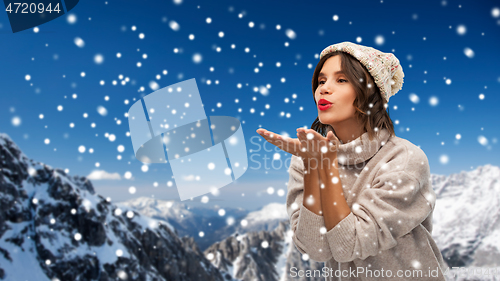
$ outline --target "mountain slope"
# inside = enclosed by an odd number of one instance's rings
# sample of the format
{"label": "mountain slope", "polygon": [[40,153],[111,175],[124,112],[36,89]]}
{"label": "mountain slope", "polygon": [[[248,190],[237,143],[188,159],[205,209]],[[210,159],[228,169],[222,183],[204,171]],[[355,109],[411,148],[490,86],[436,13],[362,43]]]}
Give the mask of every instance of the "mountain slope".
{"label": "mountain slope", "polygon": [[114,205],[101,196],[96,194],[90,181],[83,177],[75,176],[71,177],[62,170],[28,159],[6,134],[0,134],[0,279],[9,280],[131,280],[224,280],[222,273],[209,262],[193,244],[188,241],[179,239],[171,226],[153,219],[143,216],[132,208]]}
{"label": "mountain slope", "polygon": [[216,233],[216,231],[240,220],[240,218],[248,214],[248,211],[240,208],[224,208],[223,216],[219,215],[220,207],[191,207],[188,205],[180,202],[161,200],[144,197],[138,198],[118,203],[121,206],[127,206],[133,208],[143,215],[165,222],[175,228],[180,237],[184,236],[193,237],[196,242],[202,251],[214,243],[229,236],[232,232],[227,233]]}
{"label": "mountain slope", "polygon": [[431,180],[437,195],[436,207],[434,211],[434,223],[433,236],[442,252],[445,259],[450,266],[463,267],[461,266],[494,267],[500,265],[500,168],[492,165],[487,165],[479,167],[472,171],[447,176],[437,175],[432,175]]}

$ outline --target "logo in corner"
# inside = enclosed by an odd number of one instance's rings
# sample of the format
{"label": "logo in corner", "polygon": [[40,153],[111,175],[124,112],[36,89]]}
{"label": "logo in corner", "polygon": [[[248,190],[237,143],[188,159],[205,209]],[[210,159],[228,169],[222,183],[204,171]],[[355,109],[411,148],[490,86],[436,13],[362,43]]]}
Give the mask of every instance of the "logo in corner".
{"label": "logo in corner", "polygon": [[32,1],[34,0],[22,1],[4,0],[5,10],[8,16],[12,31],[14,33],[38,26],[61,16],[73,9],[78,4],[79,0],[44,0]]}

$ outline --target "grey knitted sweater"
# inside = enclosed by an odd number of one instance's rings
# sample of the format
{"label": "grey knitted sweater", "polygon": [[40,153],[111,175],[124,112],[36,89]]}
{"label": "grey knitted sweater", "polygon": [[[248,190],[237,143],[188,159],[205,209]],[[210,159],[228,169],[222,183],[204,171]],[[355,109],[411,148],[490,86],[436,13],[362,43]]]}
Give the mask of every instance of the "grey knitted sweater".
{"label": "grey knitted sweater", "polygon": [[435,205],[436,197],[430,182],[430,169],[426,155],[419,147],[404,139],[390,135],[385,128],[377,133],[376,139],[370,141],[366,132],[355,140],[341,145],[338,152],[339,172],[345,198],[351,210],[350,214],[329,231],[325,232],[324,216],[315,214],[303,205],[304,173],[304,165],[301,159],[293,154],[290,164],[288,190],[286,202],[294,243],[297,249],[314,261],[325,262],[325,266],[321,271],[309,272],[310,276],[316,276],[315,280],[431,280],[440,281],[445,280],[444,272],[448,267],[431,235],[432,231],[432,215]]}

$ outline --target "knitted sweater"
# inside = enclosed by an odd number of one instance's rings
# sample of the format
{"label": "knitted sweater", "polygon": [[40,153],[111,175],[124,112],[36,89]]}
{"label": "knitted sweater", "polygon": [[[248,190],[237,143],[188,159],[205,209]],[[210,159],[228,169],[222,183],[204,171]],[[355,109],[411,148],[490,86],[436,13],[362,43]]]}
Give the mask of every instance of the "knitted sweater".
{"label": "knitted sweater", "polygon": [[421,149],[405,139],[390,135],[385,128],[376,133],[376,138],[370,141],[367,132],[355,140],[341,145],[337,153],[339,165],[339,173],[344,195],[351,212],[332,229],[326,232],[323,216],[315,214],[303,205],[304,173],[304,163],[299,157],[292,155],[289,172],[290,174],[286,202],[294,243],[299,252],[308,255],[311,260],[326,263],[322,271],[310,272],[310,276],[316,276],[315,280],[323,279],[328,280],[446,280],[443,274],[448,267],[431,235],[432,231],[432,216],[436,201],[436,197],[430,181],[430,170],[427,157]]}

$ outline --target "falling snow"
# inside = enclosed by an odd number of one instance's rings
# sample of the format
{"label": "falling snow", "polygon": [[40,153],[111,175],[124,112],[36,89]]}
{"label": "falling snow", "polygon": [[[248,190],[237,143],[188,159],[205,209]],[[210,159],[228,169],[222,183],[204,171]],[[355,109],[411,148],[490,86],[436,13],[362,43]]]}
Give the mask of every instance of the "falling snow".
{"label": "falling snow", "polygon": [[[314,29],[308,30],[288,24],[279,19],[259,18],[249,12],[240,11],[232,14],[230,19],[211,13],[185,18],[175,13],[156,19],[168,43],[159,50],[152,47],[162,37],[142,22],[132,19],[119,24],[116,33],[126,38],[127,46],[115,46],[108,49],[81,31],[62,38],[76,56],[84,56],[86,64],[80,64],[68,69],[58,67],[70,56],[49,39],[39,45],[47,55],[59,80],[54,80],[53,84],[64,84],[66,89],[51,96],[50,88],[41,83],[44,77],[37,69],[37,62],[45,60],[41,52],[28,53],[24,59],[32,63],[15,75],[30,91],[44,98],[47,104],[28,113],[20,111],[11,114],[5,119],[8,126],[33,139],[34,145],[58,154],[78,162],[87,168],[98,168],[123,176],[127,183],[121,192],[134,196],[143,191],[142,184],[135,183],[131,173],[145,180],[148,187],[154,184],[157,190],[175,188],[175,180],[171,174],[165,179],[156,178],[158,173],[167,174],[172,172],[168,168],[141,163],[135,158],[128,125],[128,109],[146,95],[163,87],[190,78],[196,78],[207,114],[234,116],[250,125],[244,129],[246,145],[250,147],[251,130],[246,129],[260,125],[288,139],[294,128],[305,125],[309,128],[317,113],[310,92],[310,79],[323,46],[311,41],[306,44],[300,40],[334,38],[336,32],[350,26],[359,28],[362,24],[353,14],[333,14],[332,9],[326,14],[320,14],[330,26],[314,25]],[[400,60],[406,75],[403,90],[390,100],[391,110],[395,109],[394,129],[404,138],[426,139],[425,126],[414,125],[420,114],[435,113],[451,107],[450,118],[454,120],[453,114],[464,116],[474,109],[494,103],[500,75],[493,73],[493,80],[477,85],[473,77],[468,81],[477,88],[464,94],[459,91],[465,77],[460,77],[450,64],[475,63],[490,54],[483,53],[483,39],[490,35],[487,29],[464,18],[461,22],[444,24],[446,35],[455,40],[451,47],[428,57],[408,46],[399,44],[399,36],[405,32],[409,40],[417,40],[427,48],[435,48],[436,39],[424,30],[417,35],[408,34],[403,27],[364,34],[353,32],[350,40],[394,53]],[[440,165],[450,165],[456,157],[448,151],[450,144],[462,147],[470,140],[481,151],[496,145],[496,132],[486,126],[484,131],[473,133],[444,123],[431,125],[450,127],[450,132],[424,144],[435,154],[428,158]],[[261,186],[259,193],[283,201],[287,191],[274,183]],[[91,20],[79,14],[66,14],[64,24],[73,29]],[[210,198],[220,193],[230,194],[230,188],[222,188],[195,199],[204,204],[219,202]],[[286,162],[291,154],[273,151],[262,153],[276,162]],[[484,16],[496,26],[500,15],[499,7],[489,7]],[[408,22],[424,24],[425,16],[419,11],[412,11],[406,15]],[[168,108],[169,113],[181,115],[187,107],[191,109],[197,104],[193,102],[176,109]],[[264,38],[279,38],[265,42],[264,48],[251,38],[251,32]],[[220,168],[226,175],[232,175],[232,169],[216,167],[216,161],[205,166],[210,172]],[[29,123],[34,123],[43,130],[38,136],[30,132]],[[444,70],[430,66],[423,61],[433,59],[444,66]],[[225,145],[240,145],[243,140],[232,137]],[[32,36],[43,36],[46,29],[36,27]],[[188,20],[196,21],[201,27],[195,30],[189,26]],[[172,121],[165,120],[164,129],[176,128]],[[179,0],[174,0],[170,3],[182,8],[187,4]],[[442,92],[435,90],[434,86],[444,86],[447,90]],[[193,146],[182,147],[184,152],[192,152]],[[225,209],[219,209],[218,216],[226,217]],[[234,223],[234,218],[227,217],[227,225]],[[266,181],[268,174],[260,173],[259,177]],[[73,238],[78,241],[82,236],[75,232]],[[62,145],[68,145],[68,152],[63,152]],[[340,178],[334,177],[331,182],[337,184]],[[448,98],[451,93],[456,93],[452,101]],[[356,153],[362,153],[361,147],[356,147]],[[248,222],[243,220],[239,223],[244,227]],[[199,232],[197,236],[202,237],[208,233]],[[117,256],[127,255],[119,250]],[[435,142],[437,150],[430,149]]]}

